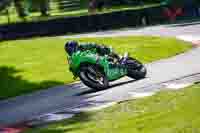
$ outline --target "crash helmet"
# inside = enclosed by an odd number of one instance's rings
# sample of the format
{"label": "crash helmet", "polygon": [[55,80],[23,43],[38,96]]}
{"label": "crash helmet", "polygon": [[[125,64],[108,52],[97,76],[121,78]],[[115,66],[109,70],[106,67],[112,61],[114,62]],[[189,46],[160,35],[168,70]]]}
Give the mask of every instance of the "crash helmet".
{"label": "crash helmet", "polygon": [[65,48],[65,50],[70,56],[75,52],[77,51],[78,47],[78,42],[76,41],[68,41],[65,45],[64,50]]}

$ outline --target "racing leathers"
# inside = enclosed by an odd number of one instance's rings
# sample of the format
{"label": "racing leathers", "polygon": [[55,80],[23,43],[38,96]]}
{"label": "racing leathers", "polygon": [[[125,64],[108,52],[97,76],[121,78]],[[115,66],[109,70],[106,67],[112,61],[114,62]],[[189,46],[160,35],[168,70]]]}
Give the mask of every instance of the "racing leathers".
{"label": "racing leathers", "polygon": [[117,54],[112,51],[112,48],[108,47],[104,45],[100,45],[93,43],[88,43],[86,44],[79,44],[78,50],[83,51],[87,50],[91,50],[96,49],[97,53],[101,56],[105,56],[106,55],[111,58],[107,58],[112,62],[110,66],[113,67],[125,67],[124,63],[121,62],[125,60],[121,59],[120,58]]}

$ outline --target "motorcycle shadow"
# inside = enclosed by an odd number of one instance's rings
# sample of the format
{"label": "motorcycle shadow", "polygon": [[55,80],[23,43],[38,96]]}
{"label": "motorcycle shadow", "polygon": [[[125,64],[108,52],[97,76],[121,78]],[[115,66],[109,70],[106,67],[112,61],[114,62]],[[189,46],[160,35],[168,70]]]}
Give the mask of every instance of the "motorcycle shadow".
{"label": "motorcycle shadow", "polygon": [[[129,81],[124,81],[111,84],[112,85],[108,86],[110,87],[105,90],[109,89],[124,85],[130,83],[132,83],[139,80],[127,80]],[[80,96],[84,95],[98,92],[102,91],[106,91],[104,90],[99,90],[91,89],[86,91],[85,91],[78,94],[75,96]]]}

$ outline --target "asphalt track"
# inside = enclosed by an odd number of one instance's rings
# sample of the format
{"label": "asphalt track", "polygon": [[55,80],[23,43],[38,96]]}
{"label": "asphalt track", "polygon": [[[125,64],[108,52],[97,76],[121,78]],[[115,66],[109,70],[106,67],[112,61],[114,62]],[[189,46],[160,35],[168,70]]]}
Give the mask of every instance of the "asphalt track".
{"label": "asphalt track", "polygon": [[[93,33],[89,33],[70,36],[64,36],[64,38],[72,38],[89,37],[106,37],[119,36],[136,35],[136,36],[141,35],[157,36],[176,37],[182,37],[183,40],[186,37],[191,37],[189,38],[192,39],[199,39],[200,37],[200,21],[196,21],[194,22],[190,22],[174,24],[170,24],[154,26],[143,27],[133,28],[126,28],[118,30],[102,31]],[[191,38],[192,35],[193,38]],[[190,41],[192,41],[191,40],[187,40]]]}
{"label": "asphalt track", "polygon": [[[74,113],[103,105],[111,104],[117,102],[139,97],[149,95],[166,88],[168,84],[177,82],[182,83],[188,83],[200,81],[200,46],[191,50],[186,53],[178,55],[174,57],[147,64],[146,65],[148,72],[147,78],[137,81],[128,78],[124,78],[116,82],[112,83],[112,87],[106,90],[98,92],[92,92],[91,89],[85,86],[79,82],[73,84],[55,87],[51,88],[31,94],[10,99],[4,101],[0,101],[0,127],[6,125],[18,123],[34,119],[38,117],[46,114],[55,112],[64,111],[69,113]],[[113,36],[136,35],[143,35],[164,36],[168,36],[180,38],[190,41],[196,40],[200,40],[200,36],[198,37],[199,32],[200,34],[200,24],[198,22],[194,23],[177,25],[173,25],[155,26],[146,28],[130,29],[125,29],[117,31],[113,31],[101,32],[89,34],[70,36],[70,38],[85,37],[98,37]]]}

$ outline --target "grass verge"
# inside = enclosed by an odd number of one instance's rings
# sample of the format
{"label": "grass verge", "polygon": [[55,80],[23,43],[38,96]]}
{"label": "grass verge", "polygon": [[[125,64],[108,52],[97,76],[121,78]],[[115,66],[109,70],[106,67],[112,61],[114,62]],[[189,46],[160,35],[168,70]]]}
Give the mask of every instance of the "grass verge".
{"label": "grass verge", "polygon": [[[74,82],[72,74],[69,72],[68,67],[66,60],[66,56],[64,50],[64,45],[67,40],[63,38],[59,37],[51,37],[47,38],[38,38],[26,40],[6,41],[0,42],[0,99],[4,99],[24,94],[54,86],[61,85],[69,83]],[[129,52],[131,56],[136,58],[144,63],[146,63],[165,58],[173,56],[186,51],[192,47],[184,42],[171,38],[147,37],[135,37],[131,36],[129,37],[121,37],[99,38],[87,38],[77,39],[78,41],[83,42],[94,42],[102,44],[103,43],[110,45],[119,53],[122,54],[127,51]]]}
{"label": "grass verge", "polygon": [[199,104],[200,96],[200,84],[192,86],[182,90],[172,91],[163,91],[153,96],[142,99],[121,103],[112,107],[105,109],[101,111],[95,112],[82,113],[78,115],[71,119],[49,125],[45,127],[28,130],[27,133],[33,133],[37,132],[42,133],[100,133],[160,133],[200,133],[200,120],[199,116],[200,112]]}

